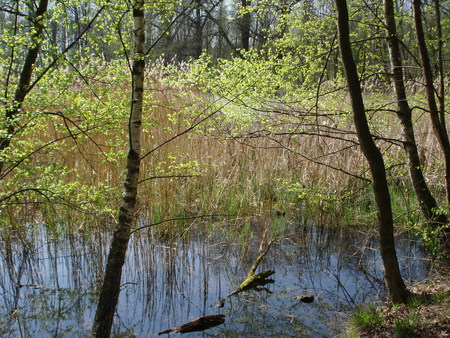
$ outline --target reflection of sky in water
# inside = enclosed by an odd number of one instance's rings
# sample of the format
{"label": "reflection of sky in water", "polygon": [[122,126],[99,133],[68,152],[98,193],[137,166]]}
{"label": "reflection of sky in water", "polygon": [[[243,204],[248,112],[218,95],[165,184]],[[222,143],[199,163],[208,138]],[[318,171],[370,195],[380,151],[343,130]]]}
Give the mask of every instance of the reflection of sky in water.
{"label": "reflection of sky in water", "polygon": [[[342,230],[330,230],[318,228],[302,228],[283,235],[281,240],[273,245],[257,271],[275,269],[275,283],[267,285],[272,294],[252,291],[236,295],[227,299],[223,309],[214,308],[218,300],[234,290],[245,277],[258,254],[260,243],[256,235],[248,246],[226,244],[221,233],[215,239],[192,235],[190,239],[168,242],[132,237],[122,281],[122,289],[113,331],[143,337],[151,337],[164,330],[187,322],[199,316],[222,313],[226,315],[226,323],[205,332],[214,336],[302,336],[315,337],[335,335],[339,333],[349,312],[357,304],[370,301],[384,294],[380,258],[376,248],[376,242],[357,232],[346,233]],[[0,335],[13,337],[88,336],[95,312],[95,296],[92,291],[106,256],[108,240],[100,235],[90,241],[66,237],[53,241],[44,234],[30,231],[34,239],[24,246],[2,240],[0,285],[1,291],[0,304],[1,308]],[[398,243],[399,259],[405,278],[415,280],[425,277],[428,264],[424,254],[416,243],[402,238]],[[300,303],[294,296],[313,294],[316,300],[311,304]],[[8,317],[16,302],[20,315],[14,318]],[[192,333],[187,336],[207,335],[205,333]],[[15,289],[15,284],[26,285]]]}

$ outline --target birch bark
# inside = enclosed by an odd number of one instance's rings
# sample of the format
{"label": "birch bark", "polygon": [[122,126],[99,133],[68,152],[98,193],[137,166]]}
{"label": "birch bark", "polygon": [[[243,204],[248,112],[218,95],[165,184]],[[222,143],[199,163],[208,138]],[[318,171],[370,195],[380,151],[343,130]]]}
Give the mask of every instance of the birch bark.
{"label": "birch bark", "polygon": [[110,337],[114,314],[118,301],[122,271],[130,236],[131,227],[135,219],[135,213],[140,166],[141,120],[143,105],[144,84],[145,54],[144,48],[145,40],[144,0],[136,0],[133,10],[134,32],[134,51],[132,73],[132,96],[129,120],[129,147],[127,159],[127,171],[122,202],[119,212],[118,224],[114,233],[108,257],[104,278],[92,331],[92,336],[99,337]]}

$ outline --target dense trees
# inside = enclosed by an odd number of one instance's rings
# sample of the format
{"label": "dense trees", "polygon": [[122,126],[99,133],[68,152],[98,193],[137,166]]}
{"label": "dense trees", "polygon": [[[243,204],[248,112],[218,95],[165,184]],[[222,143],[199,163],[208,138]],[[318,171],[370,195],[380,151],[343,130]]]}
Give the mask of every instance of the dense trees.
{"label": "dense trees", "polygon": [[422,211],[427,220],[441,224],[446,224],[447,220],[446,216],[440,212],[436,200],[429,189],[424,176],[419,156],[412,118],[412,113],[406,93],[402,57],[399,38],[397,34],[396,21],[393,1],[389,0],[385,0],[384,5],[384,11],[386,26],[388,45],[390,53],[390,57],[394,90],[396,95],[397,105],[398,108],[396,113],[399,118],[403,134],[403,145],[409,161],[409,170],[412,183]]}
{"label": "dense trees", "polygon": [[[423,25],[421,1],[417,0],[413,0],[414,15],[414,19],[420,56],[422,61],[422,66],[428,104],[428,109],[433,128],[444,155],[444,161],[446,169],[445,174],[447,197],[447,201],[450,205],[450,143],[446,126],[445,114],[444,107],[441,107],[441,111],[439,111],[435,96],[436,89],[434,85],[434,78],[427,46],[426,47],[425,35]],[[441,86],[443,85],[441,81]]]}
{"label": "dense trees", "polygon": [[[229,58],[235,56],[236,49],[256,48],[261,51],[271,46],[272,42],[283,39],[287,33],[293,39],[292,32],[301,36],[309,24],[331,17],[333,7],[330,2],[287,0],[228,1],[224,0],[206,1],[198,0],[166,1],[163,6],[155,5],[146,12],[148,34],[147,47],[159,41],[156,47],[151,53],[152,58],[163,54],[167,62],[174,58],[186,61],[191,57],[196,58],[200,57],[200,51],[204,51],[216,58]],[[369,65],[382,64],[388,61],[388,55],[384,53],[386,46],[377,42],[382,41],[381,32],[385,29],[382,22],[383,12],[381,4],[356,2],[350,3],[350,8],[355,8],[354,19],[351,24],[352,34],[361,38],[358,43],[362,49],[355,50],[355,56],[364,62],[366,70]],[[91,19],[104,4],[95,0],[75,3],[64,3],[64,7],[51,6],[45,40],[52,43],[56,51],[62,51],[88,27]],[[92,27],[90,37],[78,41],[72,55],[78,52],[89,54],[96,54],[109,60],[115,57],[114,52],[120,51],[121,45],[116,36],[113,40],[105,41],[104,38],[111,35],[118,26],[125,23],[126,19],[117,20],[120,12],[110,11],[102,17],[102,22]],[[430,55],[436,66],[448,59],[448,52],[443,46],[448,36],[446,10],[447,3],[436,1],[433,6],[427,6],[424,13],[425,25],[431,25],[435,22],[445,22],[436,26],[436,33],[429,37],[432,44]],[[412,8],[404,2],[396,4],[397,11],[395,15],[400,23],[397,32],[406,66],[411,65],[418,60],[418,51],[413,34]],[[3,28],[12,28],[15,13],[14,2],[5,2],[2,6],[2,14],[5,20]],[[420,75],[416,68],[406,67],[404,75],[408,78]],[[331,34],[316,27],[316,34]],[[310,36],[310,41],[322,42],[316,36]],[[339,64],[334,60],[329,60],[329,64]],[[437,7],[445,10],[435,11]],[[20,21],[27,16],[21,16]]]}

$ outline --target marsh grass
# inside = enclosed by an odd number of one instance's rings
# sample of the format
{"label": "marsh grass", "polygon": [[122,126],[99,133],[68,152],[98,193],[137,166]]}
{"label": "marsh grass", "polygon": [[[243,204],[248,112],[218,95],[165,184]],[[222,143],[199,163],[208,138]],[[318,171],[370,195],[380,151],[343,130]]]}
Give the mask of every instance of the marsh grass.
{"label": "marsh grass", "polygon": [[[263,216],[271,220],[275,212],[282,212],[304,223],[313,222],[324,224],[370,224],[376,222],[375,211],[371,190],[366,181],[358,180],[355,176],[368,177],[368,167],[350,132],[345,138],[312,136],[306,133],[293,136],[275,132],[266,137],[252,135],[249,127],[231,126],[240,129],[239,135],[230,131],[230,123],[222,124],[219,112],[212,118],[187,133],[183,133],[215,108],[208,105],[208,94],[167,85],[163,81],[163,72],[157,68],[149,70],[142,142],[142,154],[148,154],[142,161],[137,214],[149,224],[196,215],[212,215],[196,224],[212,222],[236,230],[245,237],[251,235],[254,218]],[[91,89],[103,95],[98,99],[78,82],[78,89],[60,94],[47,109],[67,115],[64,120],[58,115],[45,114],[39,118],[34,118],[34,124],[14,142],[27,144],[26,152],[31,153],[44,144],[50,144],[22,162],[21,167],[3,179],[3,192],[29,186],[50,191],[46,196],[33,192],[19,195],[7,201],[2,216],[19,222],[43,222],[55,226],[67,226],[75,230],[85,230],[93,226],[113,224],[120,197],[127,148],[126,137],[128,81],[119,79],[112,80],[115,69],[104,68],[92,81]],[[394,208],[399,224],[418,223],[417,205],[408,180],[404,156],[399,146],[379,141],[388,161]],[[416,126],[423,164],[430,186],[437,192],[443,191],[441,156],[427,119],[419,114]],[[386,138],[397,138],[400,133],[397,123],[392,123],[394,117],[378,113],[383,124],[376,130]],[[270,117],[286,130],[297,130],[301,121],[294,114],[285,119],[275,115]],[[178,220],[165,223],[157,228],[169,234],[196,223]],[[12,155],[11,163],[21,159],[24,155]],[[351,131],[345,116],[342,123]],[[336,126],[341,122],[334,116]],[[346,108],[340,100],[342,112]],[[59,142],[51,143],[59,137]]]}

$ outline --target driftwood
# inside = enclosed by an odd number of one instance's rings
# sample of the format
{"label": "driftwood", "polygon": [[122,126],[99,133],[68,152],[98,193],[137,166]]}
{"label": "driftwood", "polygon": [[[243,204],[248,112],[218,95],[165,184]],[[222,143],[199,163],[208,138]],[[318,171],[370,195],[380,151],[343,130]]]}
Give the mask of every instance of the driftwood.
{"label": "driftwood", "polygon": [[255,262],[251,268],[246,279],[240,284],[238,288],[220,300],[216,307],[220,308],[224,306],[226,298],[234,295],[248,290],[253,289],[257,291],[265,291],[271,293],[267,288],[259,288],[259,287],[270,283],[274,283],[274,279],[269,279],[267,278],[276,272],[273,270],[264,271],[260,273],[255,275],[256,270],[258,266],[261,261],[265,256],[270,248],[273,241],[271,241],[265,251],[258,256]]}
{"label": "driftwood", "polygon": [[197,318],[187,323],[177,327],[169,329],[159,333],[159,335],[171,333],[185,333],[198,331],[202,331],[221,324],[225,322],[225,315],[221,314],[217,315],[202,316]]}

